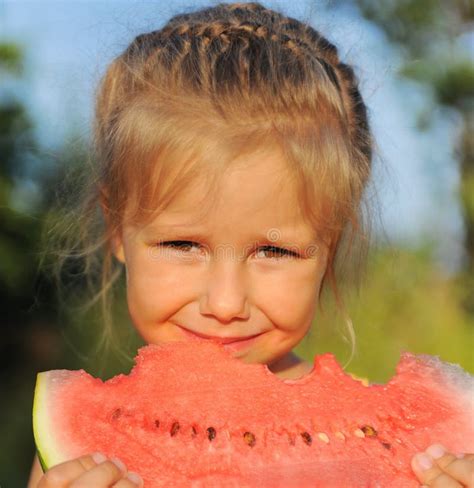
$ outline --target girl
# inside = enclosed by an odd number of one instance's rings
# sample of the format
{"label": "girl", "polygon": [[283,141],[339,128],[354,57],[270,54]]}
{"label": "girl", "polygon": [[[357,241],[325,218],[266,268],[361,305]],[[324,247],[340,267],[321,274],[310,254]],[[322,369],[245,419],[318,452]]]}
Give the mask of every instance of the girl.
{"label": "girl", "polygon": [[[98,91],[95,126],[96,172],[91,175],[91,190],[77,218],[89,271],[94,251],[103,246],[101,275],[104,295],[125,268],[128,306],[134,326],[147,343],[203,339],[222,342],[231,353],[245,362],[266,363],[280,378],[297,378],[307,373],[312,367],[291,352],[308,332],[322,289],[329,285],[338,297],[335,273],[336,259],[353,251],[357,237],[364,237],[363,196],[371,174],[372,141],[365,107],[352,69],[339,60],[337,49],[310,26],[254,3],[225,4],[173,17],[162,29],[138,36],[109,67]],[[36,462],[29,487],[141,487],[140,475],[129,472],[119,459],[107,459],[99,452],[55,466],[43,476]],[[413,468],[421,483],[438,487],[471,486],[473,455],[457,457],[436,444],[414,458]]]}

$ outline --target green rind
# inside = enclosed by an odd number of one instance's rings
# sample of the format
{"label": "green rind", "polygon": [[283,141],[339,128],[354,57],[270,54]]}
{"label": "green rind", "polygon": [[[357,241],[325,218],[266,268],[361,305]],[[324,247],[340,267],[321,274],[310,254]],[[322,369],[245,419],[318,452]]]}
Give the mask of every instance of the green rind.
{"label": "green rind", "polygon": [[33,411],[33,432],[39,461],[44,472],[51,466],[58,463],[58,455],[54,445],[48,444],[46,440],[51,440],[51,430],[49,426],[50,419],[50,415],[48,411],[48,372],[38,374],[34,392]]}
{"label": "green rind", "polygon": [[48,467],[45,462],[40,452],[38,451],[37,450],[37,455],[43,472],[46,472],[48,468]]}

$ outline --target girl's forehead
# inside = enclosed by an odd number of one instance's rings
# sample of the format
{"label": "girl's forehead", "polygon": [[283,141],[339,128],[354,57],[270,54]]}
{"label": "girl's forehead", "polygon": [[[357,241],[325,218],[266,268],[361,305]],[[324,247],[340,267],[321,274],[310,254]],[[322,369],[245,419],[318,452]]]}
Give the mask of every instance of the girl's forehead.
{"label": "girl's forehead", "polygon": [[167,208],[169,212],[209,212],[211,207],[215,210],[225,207],[227,212],[253,213],[268,209],[275,209],[279,207],[286,213],[298,209],[298,190],[287,165],[277,153],[259,153],[240,158],[223,171],[210,177],[204,174],[198,175],[183,188],[170,203]]}
{"label": "girl's forehead", "polygon": [[266,152],[268,153],[258,153],[241,158],[223,172],[216,178],[209,178],[203,175],[192,180],[164,208],[159,210],[146,226],[152,229],[177,228],[189,227],[232,231],[238,229],[240,233],[248,230],[255,233],[274,228],[289,229],[298,229],[300,233],[310,234],[311,228],[304,217],[299,201],[297,186],[288,167],[278,153]]}

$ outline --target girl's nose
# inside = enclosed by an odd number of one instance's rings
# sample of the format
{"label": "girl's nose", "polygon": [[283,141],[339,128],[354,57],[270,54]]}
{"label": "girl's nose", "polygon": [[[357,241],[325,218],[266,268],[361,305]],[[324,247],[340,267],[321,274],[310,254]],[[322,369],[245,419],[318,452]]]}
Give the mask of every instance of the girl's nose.
{"label": "girl's nose", "polygon": [[226,323],[236,319],[244,320],[249,318],[250,312],[247,297],[247,292],[244,273],[241,264],[234,259],[228,259],[211,262],[208,272],[207,282],[203,294],[200,299],[200,312],[204,315],[212,315],[220,321]]}

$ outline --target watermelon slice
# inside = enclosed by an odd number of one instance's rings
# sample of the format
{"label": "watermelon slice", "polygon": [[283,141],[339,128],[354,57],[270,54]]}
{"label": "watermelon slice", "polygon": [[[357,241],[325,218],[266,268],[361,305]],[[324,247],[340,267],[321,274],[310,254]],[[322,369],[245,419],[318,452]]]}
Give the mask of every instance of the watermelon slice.
{"label": "watermelon slice", "polygon": [[410,467],[411,456],[435,442],[440,442],[453,452],[474,452],[474,379],[458,366],[445,363],[434,357],[403,354],[397,369],[397,375],[385,385],[366,386],[345,373],[331,353],[315,357],[313,371],[298,380],[280,380],[264,365],[250,365],[233,358],[219,344],[190,342],[147,346],[139,350],[135,366],[129,375],[119,375],[105,382],[82,371],[55,370],[38,374],[33,413],[36,446],[45,468],[96,450],[122,459],[130,469],[141,474],[147,488],[168,486],[217,487],[415,487],[419,485]]}

